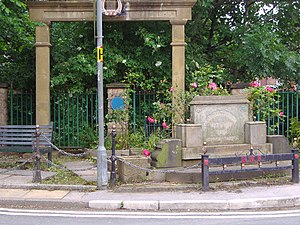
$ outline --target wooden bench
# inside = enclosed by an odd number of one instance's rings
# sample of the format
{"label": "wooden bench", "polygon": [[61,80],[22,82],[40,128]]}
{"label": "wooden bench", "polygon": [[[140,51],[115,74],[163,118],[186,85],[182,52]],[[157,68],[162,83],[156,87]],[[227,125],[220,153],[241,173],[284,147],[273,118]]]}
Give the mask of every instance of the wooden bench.
{"label": "wooden bench", "polygon": [[53,125],[0,125],[0,152],[6,152],[29,153],[34,153],[36,150],[37,137],[36,133],[40,133],[39,137],[38,146],[41,153],[48,153],[48,160],[52,161],[52,147],[49,141],[52,142]]}

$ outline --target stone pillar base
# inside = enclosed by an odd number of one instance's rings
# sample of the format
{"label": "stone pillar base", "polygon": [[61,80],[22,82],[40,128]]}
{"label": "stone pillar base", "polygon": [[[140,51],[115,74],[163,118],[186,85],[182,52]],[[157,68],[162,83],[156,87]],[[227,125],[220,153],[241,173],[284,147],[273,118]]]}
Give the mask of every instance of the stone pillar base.
{"label": "stone pillar base", "polygon": [[267,140],[266,135],[266,124],[265,122],[257,121],[255,122],[246,122],[245,125],[245,142],[252,145],[265,144]]}

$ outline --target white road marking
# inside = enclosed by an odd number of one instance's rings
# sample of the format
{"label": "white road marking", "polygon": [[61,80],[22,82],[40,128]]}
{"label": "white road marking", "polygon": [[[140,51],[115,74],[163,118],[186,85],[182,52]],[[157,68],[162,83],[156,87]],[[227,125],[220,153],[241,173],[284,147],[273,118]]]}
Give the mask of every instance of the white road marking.
{"label": "white road marking", "polygon": [[22,216],[49,217],[61,217],[84,218],[118,218],[139,219],[144,218],[161,219],[165,218],[166,219],[248,219],[269,218],[292,217],[296,217],[300,216],[300,210],[275,211],[245,212],[214,212],[210,213],[200,212],[138,212],[99,212],[72,211],[64,211],[42,210],[34,210],[14,209],[10,209],[0,208],[0,215]]}

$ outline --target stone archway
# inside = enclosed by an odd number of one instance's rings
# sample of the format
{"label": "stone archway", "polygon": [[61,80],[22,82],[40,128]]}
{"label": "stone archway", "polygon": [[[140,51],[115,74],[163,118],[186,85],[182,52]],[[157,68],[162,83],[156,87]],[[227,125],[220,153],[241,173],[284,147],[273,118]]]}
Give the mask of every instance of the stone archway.
{"label": "stone archway", "polygon": [[[36,26],[36,92],[36,124],[50,124],[50,46],[51,48],[49,24],[55,21],[94,21],[94,15],[93,0],[66,0],[62,1],[54,0],[46,0],[44,1],[31,1],[27,2],[30,13],[30,17],[33,21],[45,23],[45,26]],[[185,25],[188,20],[191,20],[191,9],[197,0],[122,0],[126,12],[123,16],[111,17],[103,17],[104,21],[170,21],[172,28],[172,86],[176,87],[177,91],[183,91],[185,86]]]}

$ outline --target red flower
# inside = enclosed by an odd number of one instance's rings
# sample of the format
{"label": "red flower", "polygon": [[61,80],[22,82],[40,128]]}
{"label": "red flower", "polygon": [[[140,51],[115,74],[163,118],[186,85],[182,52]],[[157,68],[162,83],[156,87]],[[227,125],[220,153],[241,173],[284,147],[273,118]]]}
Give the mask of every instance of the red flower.
{"label": "red flower", "polygon": [[195,82],[190,85],[194,88],[197,88],[198,86],[196,82]]}
{"label": "red flower", "polygon": [[164,129],[168,129],[168,126],[166,122],[164,122],[163,121],[162,126]]}
{"label": "red flower", "polygon": [[285,114],[282,112],[283,111],[279,112],[279,116],[281,117]]}
{"label": "red flower", "polygon": [[210,88],[215,91],[217,88],[217,87],[216,83],[212,82],[207,86]]}
{"label": "red flower", "polygon": [[170,87],[170,90],[168,91],[173,92],[175,90],[174,87]]}
{"label": "red flower", "polygon": [[148,149],[144,149],[142,152],[142,154],[146,156],[147,157],[151,155],[151,153]]}
{"label": "red flower", "polygon": [[156,121],[152,118],[148,116],[147,118],[148,122],[153,123]]}
{"label": "red flower", "polygon": [[273,92],[274,90],[274,89],[268,86],[267,85],[266,90],[269,92]]}
{"label": "red flower", "polygon": [[249,85],[252,87],[256,88],[256,87],[260,86],[259,82],[257,81],[252,81]]}

